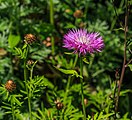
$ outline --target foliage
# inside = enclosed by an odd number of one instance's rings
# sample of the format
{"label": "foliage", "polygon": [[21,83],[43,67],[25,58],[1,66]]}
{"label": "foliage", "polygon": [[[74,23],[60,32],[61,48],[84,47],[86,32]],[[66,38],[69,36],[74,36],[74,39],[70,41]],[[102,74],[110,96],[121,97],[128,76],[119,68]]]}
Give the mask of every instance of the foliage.
{"label": "foliage", "polygon": [[[51,120],[55,119],[60,120],[79,120],[83,118],[81,98],[81,86],[80,79],[83,79],[83,87],[84,97],[86,101],[85,107],[87,116],[87,120],[112,120],[116,118],[120,120],[130,120],[132,117],[132,113],[131,109],[132,105],[131,101],[132,99],[132,85],[131,78],[132,66],[131,62],[132,56],[132,29],[131,31],[132,24],[131,22],[132,18],[129,14],[127,35],[126,60],[125,73],[120,94],[119,105],[118,112],[115,112],[115,100],[117,96],[123,60],[124,48],[124,18],[127,7],[131,8],[132,4],[130,0],[123,0],[119,1],[109,0],[105,1],[101,0],[100,1],[84,0],[81,1],[77,0],[41,0],[37,1],[29,0],[7,0],[9,1],[0,0],[0,68],[0,119],[10,120],[13,119],[24,120],[28,119],[35,120]],[[105,49],[100,53],[88,55],[83,57],[83,77],[80,73],[80,68],[79,66],[80,62],[78,59],[79,56],[63,48],[63,36],[68,30],[75,28],[84,28],[91,32],[99,32],[105,43]],[[10,92],[4,87],[7,80],[13,80],[16,84],[16,90]],[[35,35],[37,40],[34,43],[30,44],[25,43],[24,35],[30,33]],[[55,48],[54,55],[52,52],[53,43]],[[51,16],[51,7],[53,7],[53,16]],[[80,15],[76,14],[79,9]],[[51,17],[54,18],[51,24]],[[51,6],[51,1],[53,1],[53,6]],[[59,104],[62,108],[57,108]],[[31,64],[27,63],[32,60]],[[128,2],[130,6],[126,6]],[[132,12],[129,8],[130,13]]]}

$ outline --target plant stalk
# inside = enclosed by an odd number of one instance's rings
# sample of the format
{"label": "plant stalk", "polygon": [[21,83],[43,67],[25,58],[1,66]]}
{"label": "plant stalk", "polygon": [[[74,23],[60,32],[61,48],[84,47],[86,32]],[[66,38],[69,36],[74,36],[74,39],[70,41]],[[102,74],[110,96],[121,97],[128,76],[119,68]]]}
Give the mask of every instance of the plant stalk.
{"label": "plant stalk", "polygon": [[65,104],[69,91],[70,84],[72,76],[69,76],[68,78],[67,87],[66,85],[66,90],[64,98],[64,102],[63,100],[64,104]]}
{"label": "plant stalk", "polygon": [[31,90],[29,90],[28,97],[28,104],[29,112],[30,120],[32,120],[32,116],[31,105]]}
{"label": "plant stalk", "polygon": [[[127,24],[128,20],[128,8],[126,11],[125,20],[124,33],[124,57],[122,69],[121,76],[119,81],[118,90],[117,96],[116,103],[115,111],[117,112],[118,108],[119,99],[121,87],[124,75],[125,71],[126,61],[126,53],[127,39],[127,26],[128,22]],[[127,2],[127,4],[128,4],[128,3]]]}
{"label": "plant stalk", "polygon": [[11,99],[11,103],[12,115],[12,119],[15,120],[15,119],[14,106],[12,101],[12,97]]}
{"label": "plant stalk", "polygon": [[[51,25],[55,26],[54,25],[54,11],[53,6],[54,8],[53,0],[50,0],[50,21]],[[51,37],[51,41],[52,47],[51,45],[52,49],[52,55],[56,54],[55,53],[55,43],[53,35]]]}
{"label": "plant stalk", "polygon": [[[83,78],[80,78],[81,86],[81,91],[82,101],[82,105],[84,117],[83,120],[86,120],[86,113],[85,108],[84,99],[83,86]],[[83,63],[82,56],[80,56],[80,76],[83,76]]]}
{"label": "plant stalk", "polygon": [[[27,68],[26,67],[28,54],[28,46],[24,49],[26,49],[26,55],[24,59],[24,78],[26,90],[28,99],[28,104],[29,114],[30,120],[32,120],[31,107],[31,91],[32,90],[28,89],[27,83],[28,85],[27,80],[28,76],[27,75]],[[32,75],[30,71],[30,78],[32,78]]]}

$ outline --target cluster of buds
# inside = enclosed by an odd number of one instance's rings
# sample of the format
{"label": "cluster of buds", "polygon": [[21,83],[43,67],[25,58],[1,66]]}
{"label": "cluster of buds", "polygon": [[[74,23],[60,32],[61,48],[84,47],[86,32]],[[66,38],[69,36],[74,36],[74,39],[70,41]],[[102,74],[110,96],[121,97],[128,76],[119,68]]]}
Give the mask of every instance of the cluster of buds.
{"label": "cluster of buds", "polygon": [[64,105],[63,104],[63,103],[58,100],[55,101],[56,107],[59,111],[60,110],[62,109]]}
{"label": "cluster of buds", "polygon": [[32,34],[27,34],[24,36],[24,40],[26,44],[31,44],[37,40],[36,36]]}
{"label": "cluster of buds", "polygon": [[5,85],[5,88],[10,92],[14,91],[16,89],[16,85],[14,81],[12,80],[8,80]]}
{"label": "cluster of buds", "polygon": [[43,43],[46,47],[50,47],[51,45],[51,38],[49,37],[47,37],[46,40],[43,41]]}

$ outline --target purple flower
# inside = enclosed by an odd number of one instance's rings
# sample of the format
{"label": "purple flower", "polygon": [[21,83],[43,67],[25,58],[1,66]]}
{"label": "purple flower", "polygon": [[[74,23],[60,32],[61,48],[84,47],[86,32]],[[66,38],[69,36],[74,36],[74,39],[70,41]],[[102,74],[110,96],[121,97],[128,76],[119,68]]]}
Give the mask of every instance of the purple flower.
{"label": "purple flower", "polygon": [[91,53],[89,54],[96,52],[101,52],[101,51],[104,47],[104,43],[102,37],[98,34],[100,33],[88,33],[87,30],[83,29],[71,29],[73,30],[69,30],[69,31],[66,35],[65,33],[63,40],[64,44],[63,48],[64,47],[70,50],[73,49],[75,53],[79,53],[79,55],[82,54],[82,55],[86,55],[87,53]]}

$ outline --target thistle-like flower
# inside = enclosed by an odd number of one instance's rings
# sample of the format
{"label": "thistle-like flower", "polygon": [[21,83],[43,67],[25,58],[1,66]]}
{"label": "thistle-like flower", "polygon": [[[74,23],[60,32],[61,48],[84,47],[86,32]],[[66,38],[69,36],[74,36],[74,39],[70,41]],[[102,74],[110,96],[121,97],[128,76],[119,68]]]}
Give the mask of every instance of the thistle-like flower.
{"label": "thistle-like flower", "polygon": [[70,50],[73,49],[74,51],[74,53],[79,53],[79,55],[82,54],[82,55],[86,55],[88,53],[92,54],[93,53],[97,52],[101,52],[104,47],[104,42],[102,38],[99,34],[100,33],[88,33],[87,30],[83,29],[72,29],[74,30],[70,30],[66,35],[65,33],[63,40],[64,46],[62,46]]}

